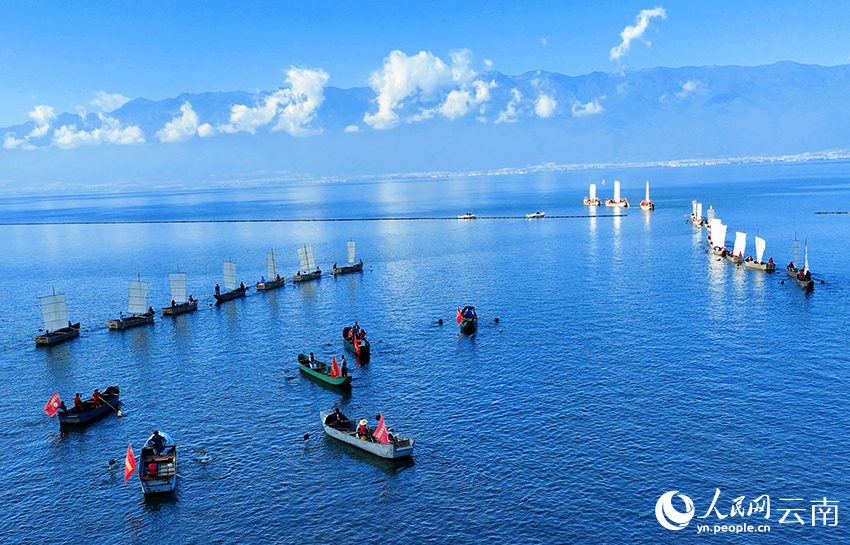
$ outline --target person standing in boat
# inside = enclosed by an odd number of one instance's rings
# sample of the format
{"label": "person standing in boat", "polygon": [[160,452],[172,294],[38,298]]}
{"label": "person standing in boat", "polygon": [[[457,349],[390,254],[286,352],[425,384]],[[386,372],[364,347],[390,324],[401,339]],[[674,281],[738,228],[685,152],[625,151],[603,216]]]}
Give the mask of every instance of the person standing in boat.
{"label": "person standing in boat", "polygon": [[194,301],[193,297],[191,294],[188,299],[188,301],[191,305]]}
{"label": "person standing in boat", "polygon": [[98,408],[101,404],[101,394],[97,388],[93,392],[92,396],[93,408]]}
{"label": "person standing in boat", "polygon": [[153,436],[151,437],[150,444],[154,451],[156,455],[162,454],[165,447],[165,441],[164,437],[159,434],[158,430],[155,430]]}
{"label": "person standing in boat", "polygon": [[347,364],[345,355],[342,355],[341,366],[341,376],[343,376],[344,377],[348,375],[347,370]]}
{"label": "person standing in boat", "polygon": [[216,284],[215,289],[215,293],[216,295],[220,295],[220,288],[219,284]]}
{"label": "person standing in boat", "polygon": [[265,279],[263,275],[261,275],[261,283],[265,283]]}
{"label": "person standing in boat", "polygon": [[74,409],[79,413],[83,412],[84,408],[79,393],[76,393],[75,397],[74,398]]}

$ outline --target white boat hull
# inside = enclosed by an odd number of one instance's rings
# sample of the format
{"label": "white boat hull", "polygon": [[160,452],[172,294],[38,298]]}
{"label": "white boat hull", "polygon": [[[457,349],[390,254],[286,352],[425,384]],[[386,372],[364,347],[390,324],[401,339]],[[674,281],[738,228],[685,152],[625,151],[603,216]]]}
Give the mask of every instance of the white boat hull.
{"label": "white boat hull", "polygon": [[[402,447],[392,441],[388,444],[384,444],[376,440],[369,440],[359,439],[354,432],[347,432],[330,426],[325,424],[326,419],[332,413],[326,412],[321,412],[320,417],[325,433],[334,438],[341,441],[380,457],[388,459],[393,459],[411,456],[413,452],[414,440],[407,438],[401,439]],[[369,435],[371,439],[371,432]]]}
{"label": "white boat hull", "polygon": [[620,201],[615,201],[611,199],[606,199],[605,204],[606,207],[611,207],[628,208],[630,203],[625,199],[620,199]]}
{"label": "white boat hull", "polygon": [[761,263],[753,261],[745,261],[744,264],[746,268],[754,270],[758,270],[766,272],[775,272],[775,263]]}
{"label": "white boat hull", "polygon": [[602,204],[601,199],[599,198],[592,199],[585,197],[584,200],[584,205],[587,206],[601,206]]}

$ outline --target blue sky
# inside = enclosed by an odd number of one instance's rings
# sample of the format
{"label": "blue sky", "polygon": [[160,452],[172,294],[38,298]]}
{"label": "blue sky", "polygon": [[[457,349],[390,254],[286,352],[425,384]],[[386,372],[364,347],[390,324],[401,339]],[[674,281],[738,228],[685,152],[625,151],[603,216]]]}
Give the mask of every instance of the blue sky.
{"label": "blue sky", "polygon": [[[538,69],[572,75],[659,66],[766,64],[782,60],[827,65],[850,63],[850,35],[846,32],[850,3],[840,2],[592,2],[587,4],[542,2],[349,2],[318,0],[309,2],[58,2],[5,2],[0,13],[0,127],[29,121],[29,113],[38,105],[49,105],[59,113],[90,104],[97,92],[158,100],[188,92],[273,89],[286,85],[287,72],[292,66],[326,71],[329,85],[339,87],[368,86],[370,74],[379,70],[391,52],[398,49],[410,57],[423,50],[446,60],[452,51],[468,49],[472,70],[494,69],[510,75]],[[650,16],[643,32],[618,59],[611,59],[611,50],[622,43],[621,32],[636,24],[640,12],[662,7],[666,16]]]}

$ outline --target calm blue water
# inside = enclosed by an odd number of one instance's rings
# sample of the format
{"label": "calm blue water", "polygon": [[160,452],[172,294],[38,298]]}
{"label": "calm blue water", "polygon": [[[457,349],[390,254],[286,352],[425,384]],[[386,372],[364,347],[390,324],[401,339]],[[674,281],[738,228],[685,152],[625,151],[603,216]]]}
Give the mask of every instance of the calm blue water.
{"label": "calm blue water", "polygon": [[[550,216],[587,214],[581,203],[590,182],[608,179],[599,196],[610,197],[613,178],[621,179],[624,195],[636,206],[649,178],[657,211],[647,215],[634,206],[615,218],[453,220],[0,226],[3,334],[0,338],[0,446],[4,468],[0,541],[7,543],[698,543],[711,538],[697,535],[696,523],[722,524],[715,514],[676,532],[663,529],[654,516],[657,498],[671,489],[690,496],[700,517],[719,487],[718,508],[727,514],[736,497],[771,496],[771,533],[738,538],[753,543],[846,542],[850,537],[842,510],[850,501],[847,327],[850,320],[850,215],[815,215],[815,211],[850,210],[850,176],[845,164],[658,169],[442,179],[296,184],[211,191],[6,199],[0,205],[0,223],[26,222],[451,217],[471,210],[481,216],[520,216],[541,209]],[[705,254],[705,233],[684,222],[694,198],[714,207],[734,238],[735,229],[761,235],[780,269],[790,260],[793,235],[808,242],[811,269],[823,283],[806,295],[782,273],[767,275],[737,268]],[[258,294],[215,307],[209,305],[225,259],[236,261],[240,280],[253,284],[265,270],[264,253],[274,248],[281,274],[290,277],[298,268],[297,247],[310,243],[323,270],[345,260],[347,239],[355,239],[365,272]],[[336,404],[352,418],[384,416],[389,426],[416,439],[414,460],[402,464],[377,460],[323,436],[317,413]],[[172,498],[150,500],[142,495],[135,475],[125,484],[121,465],[128,443],[137,450],[154,429],[167,430],[182,446],[179,482]],[[127,281],[139,277],[150,283],[149,304],[158,309],[169,302],[167,274],[180,268],[203,310],[143,328],[110,333],[103,323],[127,308]],[[324,360],[343,353],[340,330],[356,320],[369,332],[373,361],[355,369],[350,396],[330,391],[300,376],[295,357],[311,350]],[[108,418],[81,431],[62,433],[41,409],[55,390],[65,399],[113,384],[121,386],[124,416]],[[37,296],[65,291],[70,317],[87,328],[80,338],[49,349],[35,349],[32,337],[42,325]],[[811,527],[811,502],[824,498],[841,502],[837,527]],[[482,324],[474,336],[458,335],[455,308],[475,304]],[[807,526],[780,524],[782,498],[796,498]],[[207,449],[213,461],[202,465],[193,450]],[[753,525],[766,522],[754,514],[742,520]]]}

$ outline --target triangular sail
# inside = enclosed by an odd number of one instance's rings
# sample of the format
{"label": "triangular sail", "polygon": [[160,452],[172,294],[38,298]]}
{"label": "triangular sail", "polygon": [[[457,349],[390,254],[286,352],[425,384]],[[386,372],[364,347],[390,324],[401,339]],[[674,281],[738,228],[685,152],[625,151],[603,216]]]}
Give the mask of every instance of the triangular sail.
{"label": "triangular sail", "polygon": [[620,202],[620,182],[615,180],[614,185],[614,196],[613,200],[616,202]]}
{"label": "triangular sail", "polygon": [[646,182],[645,201],[649,201],[650,200],[649,187],[649,183],[647,180]]}
{"label": "triangular sail", "polygon": [[229,261],[225,261],[223,264],[223,283],[225,290],[229,291],[233,291],[236,287],[236,263]]}
{"label": "triangular sail", "polygon": [[186,277],[186,273],[169,273],[169,280],[171,295],[171,299],[177,303],[182,303],[186,302],[187,298]]}
{"label": "triangular sail", "polygon": [[736,232],[735,242],[733,248],[733,256],[742,256],[746,246],[746,233]]}
{"label": "triangular sail", "polygon": [[756,257],[756,263],[763,263],[763,257],[766,245],[765,240],[757,236],[755,237]]}
{"label": "triangular sail", "polygon": [[348,257],[348,261],[350,265],[354,263],[355,251],[355,242],[353,241],[348,241],[347,243]]}
{"label": "triangular sail", "polygon": [[589,196],[589,200],[593,201],[597,198],[596,195],[596,186],[595,182],[590,184]]}
{"label": "triangular sail", "polygon": [[54,331],[68,326],[68,321],[65,297],[63,293],[40,297],[44,326],[45,330]]}
{"label": "triangular sail", "polygon": [[266,254],[266,270],[267,280],[271,281],[276,278],[276,270],[275,253],[271,252]]}
{"label": "triangular sail", "polygon": [[129,283],[129,293],[128,312],[132,314],[145,314],[148,309],[147,304],[148,282],[138,281],[131,280]]}
{"label": "triangular sail", "polygon": [[725,245],[725,241],[727,226],[723,224],[718,220],[716,219],[711,231],[713,246],[721,248]]}

